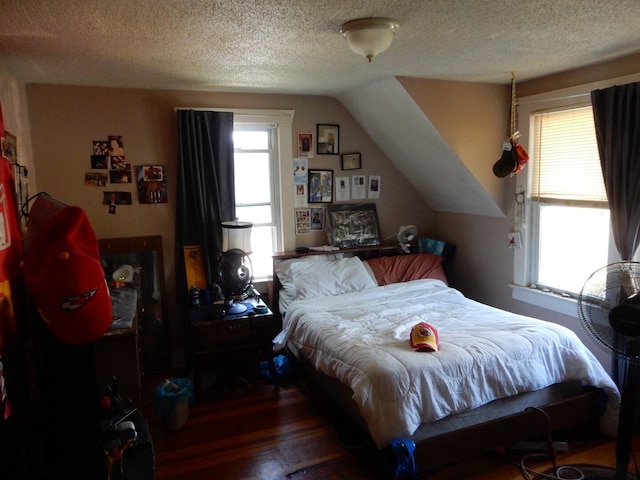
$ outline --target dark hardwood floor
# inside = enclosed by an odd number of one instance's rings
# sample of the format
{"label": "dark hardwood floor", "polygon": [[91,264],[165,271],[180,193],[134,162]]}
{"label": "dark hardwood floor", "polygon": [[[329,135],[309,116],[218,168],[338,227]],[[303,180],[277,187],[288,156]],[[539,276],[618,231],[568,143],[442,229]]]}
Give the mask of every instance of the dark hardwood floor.
{"label": "dark hardwood floor", "polygon": [[[198,394],[190,410],[189,419],[183,427],[177,430],[166,429],[163,421],[158,418],[150,405],[142,407],[150,421],[156,459],[155,479],[159,480],[176,479],[203,480],[208,479],[310,480],[314,479],[335,480],[388,479],[393,477],[385,473],[384,462],[375,448],[358,436],[340,434],[344,429],[344,422],[334,421],[333,411],[320,395],[302,381],[282,386],[279,390],[259,380],[248,382],[238,380],[218,384]],[[521,452],[496,452],[459,464],[449,466],[430,473],[426,478],[435,480],[456,479],[483,480],[520,480],[524,478],[513,461]],[[559,454],[558,464],[588,463],[609,466],[615,466],[615,440],[609,439],[553,438],[569,441],[569,452]],[[531,463],[532,467],[543,470],[549,467],[548,463]],[[153,378],[147,378],[146,383],[154,382]],[[635,436],[636,446],[640,436]]]}

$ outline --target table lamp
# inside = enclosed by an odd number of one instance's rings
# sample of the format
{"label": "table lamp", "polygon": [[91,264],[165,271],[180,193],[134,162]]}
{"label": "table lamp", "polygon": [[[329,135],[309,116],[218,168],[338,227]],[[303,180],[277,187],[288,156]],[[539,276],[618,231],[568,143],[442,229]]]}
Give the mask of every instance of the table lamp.
{"label": "table lamp", "polygon": [[247,307],[236,300],[241,299],[252,282],[252,268],[249,255],[251,251],[251,231],[253,224],[249,222],[242,222],[237,220],[221,222],[223,243],[221,255],[218,264],[218,281],[225,297],[225,310],[228,315],[240,314],[246,311]]}

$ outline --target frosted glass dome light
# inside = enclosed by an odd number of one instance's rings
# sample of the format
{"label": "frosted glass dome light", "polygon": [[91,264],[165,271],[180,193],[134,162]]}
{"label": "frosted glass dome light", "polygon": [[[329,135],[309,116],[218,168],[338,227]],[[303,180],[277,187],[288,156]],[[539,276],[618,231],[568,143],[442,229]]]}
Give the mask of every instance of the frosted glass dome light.
{"label": "frosted glass dome light", "polygon": [[374,57],[388,49],[392,42],[394,37],[400,26],[397,20],[389,18],[363,18],[346,22],[341,26],[340,31],[350,48],[355,52],[365,57],[370,64]]}

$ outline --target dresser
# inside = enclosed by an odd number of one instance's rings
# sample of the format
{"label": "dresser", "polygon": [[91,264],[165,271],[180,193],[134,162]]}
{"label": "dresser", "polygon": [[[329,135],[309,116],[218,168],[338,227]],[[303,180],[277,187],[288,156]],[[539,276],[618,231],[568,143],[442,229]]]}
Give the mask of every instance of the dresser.
{"label": "dresser", "polygon": [[215,305],[189,309],[187,322],[189,331],[191,364],[194,374],[194,382],[197,389],[201,387],[201,374],[203,369],[233,363],[247,365],[256,369],[260,360],[268,360],[272,379],[276,379],[272,350],[272,340],[280,329],[279,323],[271,310],[267,306],[266,311],[256,311],[255,307],[258,303],[258,299],[250,298],[243,302],[247,307],[247,311],[236,315],[220,316],[219,306]]}

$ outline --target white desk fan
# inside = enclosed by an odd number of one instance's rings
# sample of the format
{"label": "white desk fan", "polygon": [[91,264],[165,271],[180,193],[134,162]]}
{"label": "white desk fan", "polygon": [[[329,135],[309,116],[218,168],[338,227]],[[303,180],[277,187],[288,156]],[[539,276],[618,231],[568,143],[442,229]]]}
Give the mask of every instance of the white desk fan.
{"label": "white desk fan", "polygon": [[402,226],[400,227],[396,237],[399,244],[403,252],[408,253],[410,252],[410,242],[416,237],[417,233],[417,227],[414,225],[408,225],[406,226]]}

